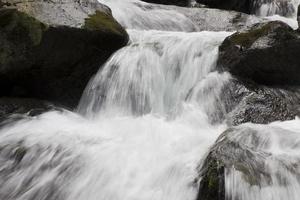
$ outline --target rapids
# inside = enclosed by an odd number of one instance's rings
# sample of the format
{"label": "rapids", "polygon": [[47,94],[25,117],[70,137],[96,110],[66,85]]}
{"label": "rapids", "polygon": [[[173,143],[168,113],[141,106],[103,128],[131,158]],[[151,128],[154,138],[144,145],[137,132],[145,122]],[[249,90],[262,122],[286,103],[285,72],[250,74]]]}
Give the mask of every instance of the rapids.
{"label": "rapids", "polygon": [[[25,116],[20,120],[9,122],[0,130],[0,200],[154,200],[192,200],[196,198],[198,190],[197,169],[202,163],[214,142],[227,127],[225,123],[226,113],[221,97],[221,90],[231,78],[229,74],[216,72],[215,67],[218,56],[218,47],[231,32],[186,32],[196,31],[197,27],[190,19],[174,10],[159,8],[154,5],[134,0],[100,0],[111,8],[115,17],[126,27],[131,39],[128,45],[114,54],[91,80],[84,93],[76,111],[53,111],[34,117]],[[226,190],[231,199],[252,200],[262,199],[268,193],[270,197],[266,200],[282,200],[284,196],[291,200],[295,200],[300,194],[298,177],[300,173],[299,168],[287,174],[277,168],[281,164],[275,161],[269,163],[274,175],[283,175],[290,187],[280,191],[275,183],[267,188],[251,187],[232,169],[226,177]],[[258,145],[252,148],[265,150],[276,158],[294,151],[299,148],[299,121],[295,120],[290,122],[277,123],[266,126],[248,125],[273,133],[262,135],[262,141],[269,140],[269,146]],[[271,140],[278,132],[292,132],[291,141],[286,141],[282,147],[278,143],[279,139]],[[299,154],[289,154],[291,162],[298,160]],[[285,130],[287,125],[291,130]]]}

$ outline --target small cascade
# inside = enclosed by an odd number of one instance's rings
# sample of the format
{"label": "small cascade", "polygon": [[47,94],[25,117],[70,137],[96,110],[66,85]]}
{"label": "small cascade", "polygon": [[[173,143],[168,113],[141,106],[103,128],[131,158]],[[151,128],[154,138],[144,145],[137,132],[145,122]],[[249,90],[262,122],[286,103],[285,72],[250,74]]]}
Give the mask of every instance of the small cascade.
{"label": "small cascade", "polygon": [[[221,73],[216,70],[219,46],[231,32],[214,32],[206,31],[198,32],[198,27],[186,16],[171,7],[151,4],[135,0],[98,0],[111,8],[114,16],[127,30],[130,37],[129,44],[115,53],[89,82],[76,111],[52,111],[33,117],[24,115],[20,120],[10,122],[0,129],[0,200],[193,200],[197,198],[199,174],[197,168],[202,165],[210,150],[220,135],[228,128],[225,122],[226,112],[222,90],[232,78],[228,73]],[[259,173],[259,177],[244,177],[239,170],[228,168],[225,174],[225,183],[227,200],[298,200],[300,195],[299,119],[289,122],[278,122],[266,126],[247,124],[243,126],[256,131],[238,131],[227,137],[244,148],[237,152],[250,152],[243,161]],[[259,11],[260,15],[280,14],[284,9],[277,4],[270,4],[264,1]],[[294,12],[287,3],[285,16],[292,16]],[[291,3],[295,9],[300,2]]]}
{"label": "small cascade", "polygon": [[197,31],[197,26],[186,16],[178,12],[174,8],[169,9],[169,6],[161,6],[153,4],[146,3],[138,0],[99,0],[99,2],[109,6],[112,9],[114,17],[127,29],[148,30],[154,30],[177,31],[184,31],[188,32]]}
{"label": "small cascade", "polygon": [[264,17],[267,19],[272,21],[277,20],[282,21],[290,25],[292,28],[297,29],[298,27],[297,17],[298,9],[300,2],[299,0],[255,0],[253,4],[254,13],[259,16]]}
{"label": "small cascade", "polygon": [[[110,112],[117,110],[121,113],[133,115],[138,115],[151,113],[162,115],[167,115],[171,114],[175,116],[180,112],[183,103],[187,100],[189,96],[203,98],[202,96],[209,97],[215,90],[208,89],[204,89],[208,83],[207,79],[213,82],[213,76],[218,76],[212,86],[220,85],[215,91],[219,91],[223,83],[218,79],[220,75],[214,71],[218,54],[218,47],[226,36],[231,33],[225,32],[209,32],[191,33],[187,34],[178,32],[143,31],[129,30],[131,40],[130,45],[117,52],[106,64],[102,70],[93,78],[86,90],[79,106],[79,112],[88,115],[99,115],[99,113]],[[208,109],[213,110],[214,105],[211,105]],[[200,106],[204,101],[199,100]]]}

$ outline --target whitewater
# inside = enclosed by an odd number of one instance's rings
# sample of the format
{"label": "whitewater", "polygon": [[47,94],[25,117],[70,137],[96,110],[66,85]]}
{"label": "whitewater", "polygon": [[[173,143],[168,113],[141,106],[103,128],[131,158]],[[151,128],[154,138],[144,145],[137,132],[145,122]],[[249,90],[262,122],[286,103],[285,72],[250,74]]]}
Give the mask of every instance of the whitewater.
{"label": "whitewater", "polygon": [[[131,0],[99,0],[109,6],[117,20],[126,28],[130,38],[129,44],[115,53],[89,82],[78,106],[74,112],[65,110],[48,112],[34,117],[24,115],[21,120],[6,123],[0,131],[0,200],[161,200],[193,200],[197,198],[199,186],[199,171],[211,147],[222,133],[227,129],[225,105],[223,101],[222,90],[232,78],[230,74],[216,72],[216,62],[218,58],[218,48],[222,41],[233,32],[196,32],[197,26],[186,16],[171,9],[155,9],[149,4]],[[229,200],[297,200],[300,195],[300,167],[295,165],[300,159],[300,119],[290,121],[273,123],[269,125],[246,124],[241,127],[250,127],[260,133],[258,142],[254,143],[251,139],[255,134],[245,137],[242,132],[232,135],[230,139],[252,150],[254,155],[268,154],[267,159],[260,161],[271,170],[269,178],[262,177],[264,183],[261,187],[249,185],[236,169],[227,169],[226,178],[226,194]],[[286,165],[294,166],[293,170],[287,170]],[[287,133],[292,137],[286,138]]]}

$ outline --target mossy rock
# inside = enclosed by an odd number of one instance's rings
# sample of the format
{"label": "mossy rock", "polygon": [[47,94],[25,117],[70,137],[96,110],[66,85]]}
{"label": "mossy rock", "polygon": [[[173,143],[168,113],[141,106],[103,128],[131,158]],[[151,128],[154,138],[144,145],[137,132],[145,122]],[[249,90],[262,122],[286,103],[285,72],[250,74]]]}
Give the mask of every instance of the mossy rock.
{"label": "mossy rock", "polygon": [[91,78],[114,52],[126,45],[128,41],[128,34],[110,15],[99,12],[87,19],[84,27],[78,28],[63,26],[48,26],[32,17],[26,14],[13,9],[0,9],[0,88],[1,92],[0,97],[13,97],[46,100],[65,107],[73,108],[77,105],[84,90],[87,84]]}
{"label": "mossy rock", "polygon": [[247,30],[242,32],[238,32],[234,34],[228,38],[226,40],[222,46],[224,49],[224,45],[226,45],[226,41],[232,45],[238,45],[246,48],[250,48],[252,44],[260,38],[263,37],[270,35],[268,34],[272,34],[277,37],[273,39],[281,39],[280,36],[284,34],[284,39],[288,39],[295,38],[295,34],[293,30],[287,25],[281,22],[273,21],[275,22],[271,22],[259,24],[255,24],[254,26]]}
{"label": "mossy rock", "polygon": [[[261,152],[250,148],[254,148],[259,145],[259,133],[254,129],[246,127],[237,127],[235,128],[230,128],[223,133],[221,135],[211,149],[200,170],[199,175],[201,180],[200,181],[199,191],[197,200],[219,200],[232,199],[227,195],[232,195],[225,192],[225,183],[227,180],[229,171],[231,170],[235,173],[239,172],[241,174],[241,178],[251,187],[260,187],[265,184],[272,184],[271,176],[269,171],[265,166],[266,158],[270,155],[265,152]],[[251,141],[251,144],[244,145],[244,140]]]}
{"label": "mossy rock", "polygon": [[219,49],[219,58],[217,62],[217,68],[221,71],[228,71],[233,75],[240,80],[248,82],[249,81],[264,85],[280,87],[292,86],[296,86],[300,85],[300,56],[300,34],[296,31],[292,30],[289,26],[282,22],[274,21],[255,25],[249,29],[242,32],[238,32],[225,39]]}
{"label": "mossy rock", "polygon": [[85,29],[95,31],[101,31],[108,32],[121,35],[127,34],[126,33],[122,27],[111,15],[101,11],[96,11],[95,14],[91,15],[89,15],[89,17],[85,19],[85,23],[83,27]]}
{"label": "mossy rock", "polygon": [[24,13],[18,11],[14,9],[0,9],[0,26],[2,31],[7,32],[14,32],[14,35],[11,37],[16,37],[13,39],[20,40],[24,40],[28,38],[30,42],[34,45],[38,45],[41,42],[43,33],[47,30],[47,26],[39,21],[28,15]]}
{"label": "mossy rock", "polygon": [[201,180],[198,197],[197,196],[197,200],[225,200],[225,188],[224,165],[217,160],[209,156],[207,156],[211,159],[207,159],[201,172],[203,176]]}

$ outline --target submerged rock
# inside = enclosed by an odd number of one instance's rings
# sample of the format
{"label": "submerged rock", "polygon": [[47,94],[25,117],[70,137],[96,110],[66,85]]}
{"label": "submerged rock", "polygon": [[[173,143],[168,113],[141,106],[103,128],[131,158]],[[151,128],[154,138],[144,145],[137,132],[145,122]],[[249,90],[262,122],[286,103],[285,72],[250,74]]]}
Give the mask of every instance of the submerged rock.
{"label": "submerged rock", "polygon": [[125,30],[115,21],[111,15],[104,12],[99,11],[85,19],[85,22],[81,28],[62,26],[53,26],[45,24],[26,14],[13,9],[1,9],[0,14],[0,86],[2,96],[19,97],[35,98],[52,101],[71,108],[76,106],[85,87],[90,79],[110,56],[115,51],[127,44],[128,40],[128,36]]}
{"label": "submerged rock", "polygon": [[49,102],[35,99],[23,98],[12,98],[2,97],[4,98],[0,98],[0,121],[1,121],[9,116],[13,114],[23,114],[27,113],[30,116],[34,116],[42,113],[49,110],[54,109],[54,105]]}
{"label": "submerged rock", "polygon": [[243,80],[250,80],[260,84],[272,86],[281,86],[300,85],[300,56],[299,58],[300,50],[300,42],[299,33],[293,30],[287,25],[281,22],[274,21],[272,22],[257,24],[245,31],[238,32],[226,38],[220,47],[220,54],[217,65],[218,68],[223,71],[228,71],[235,76]]}

